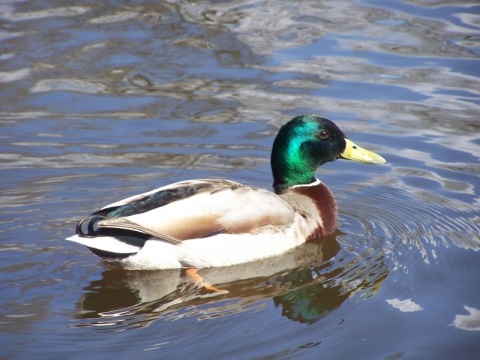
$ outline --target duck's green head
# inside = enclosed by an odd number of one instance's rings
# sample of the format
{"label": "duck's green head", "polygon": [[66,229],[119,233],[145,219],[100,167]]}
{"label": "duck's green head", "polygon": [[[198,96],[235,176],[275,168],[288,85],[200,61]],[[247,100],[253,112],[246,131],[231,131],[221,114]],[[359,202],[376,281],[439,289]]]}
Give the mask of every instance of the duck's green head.
{"label": "duck's green head", "polygon": [[316,115],[302,115],[294,118],[282,126],[274,142],[271,157],[271,163],[274,182],[274,189],[278,193],[291,186],[311,183],[316,181],[315,172],[317,168],[326,162],[342,158],[369,164],[382,164],[386,162],[384,158],[377,154],[362,148],[350,141],[332,121]]}

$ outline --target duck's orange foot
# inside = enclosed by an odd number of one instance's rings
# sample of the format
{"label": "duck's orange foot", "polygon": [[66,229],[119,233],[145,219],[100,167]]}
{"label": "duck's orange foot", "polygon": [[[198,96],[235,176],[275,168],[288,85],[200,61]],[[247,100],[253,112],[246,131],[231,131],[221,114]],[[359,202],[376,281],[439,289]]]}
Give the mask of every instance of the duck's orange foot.
{"label": "duck's orange foot", "polygon": [[226,290],[219,289],[212,285],[204,281],[204,279],[198,274],[198,270],[193,268],[189,268],[185,270],[185,274],[190,277],[194,280],[197,286],[205,288],[205,289],[213,292],[228,293],[228,291]]}

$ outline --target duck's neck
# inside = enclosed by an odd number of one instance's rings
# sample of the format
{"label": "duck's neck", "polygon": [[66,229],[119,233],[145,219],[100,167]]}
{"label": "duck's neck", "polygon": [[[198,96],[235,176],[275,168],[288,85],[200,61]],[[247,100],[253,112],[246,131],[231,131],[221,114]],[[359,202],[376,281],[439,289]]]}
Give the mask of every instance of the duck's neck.
{"label": "duck's neck", "polygon": [[302,187],[311,187],[316,186],[321,184],[321,181],[317,178],[315,178],[313,182],[306,184],[299,184],[288,187],[288,189],[294,189]]}
{"label": "duck's neck", "polygon": [[291,188],[303,186],[315,185],[318,180],[313,176],[314,177],[309,177],[301,180],[295,179],[292,181],[288,181],[288,179],[280,181],[277,181],[274,176],[274,180],[273,187],[276,194],[280,194],[286,190]]}
{"label": "duck's neck", "polygon": [[287,189],[295,186],[312,184],[319,180],[315,176],[315,171],[318,164],[313,164],[309,162],[291,155],[290,156],[282,154],[275,154],[272,152],[271,164],[274,183],[273,186],[275,193],[279,194]]}

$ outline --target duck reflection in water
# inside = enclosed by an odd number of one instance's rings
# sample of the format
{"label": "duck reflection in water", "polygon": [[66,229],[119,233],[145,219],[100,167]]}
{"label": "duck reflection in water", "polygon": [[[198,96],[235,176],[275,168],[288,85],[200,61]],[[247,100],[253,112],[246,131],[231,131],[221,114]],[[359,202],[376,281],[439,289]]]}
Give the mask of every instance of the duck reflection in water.
{"label": "duck reflection in water", "polygon": [[[102,279],[91,282],[85,289],[85,293],[78,302],[78,310],[76,318],[82,321],[74,326],[95,326],[108,324],[115,327],[130,328],[147,325],[157,319],[173,317],[194,316],[204,319],[247,311],[262,301],[272,299],[276,307],[281,309],[282,315],[294,321],[310,324],[315,323],[327,314],[337,308],[358,290],[368,291],[372,294],[377,292],[381,283],[388,276],[388,270],[381,258],[356,259],[347,263],[342,262],[339,252],[341,248],[336,237],[342,234],[338,233],[320,240],[306,243],[281,256],[250,263],[220,268],[208,268],[199,270],[199,274],[207,282],[221,291],[210,291],[197,284],[181,269],[152,271],[127,271],[121,268],[112,267],[103,273]],[[202,308],[192,312],[192,306]],[[181,312],[188,307],[188,315]]]}

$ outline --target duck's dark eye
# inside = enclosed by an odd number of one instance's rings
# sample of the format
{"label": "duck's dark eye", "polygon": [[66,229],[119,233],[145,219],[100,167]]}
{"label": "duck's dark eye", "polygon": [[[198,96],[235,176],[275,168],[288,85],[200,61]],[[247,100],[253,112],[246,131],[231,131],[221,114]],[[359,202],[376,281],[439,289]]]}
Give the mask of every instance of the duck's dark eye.
{"label": "duck's dark eye", "polygon": [[328,139],[330,136],[330,132],[327,130],[323,130],[319,133],[319,137],[322,139]]}

